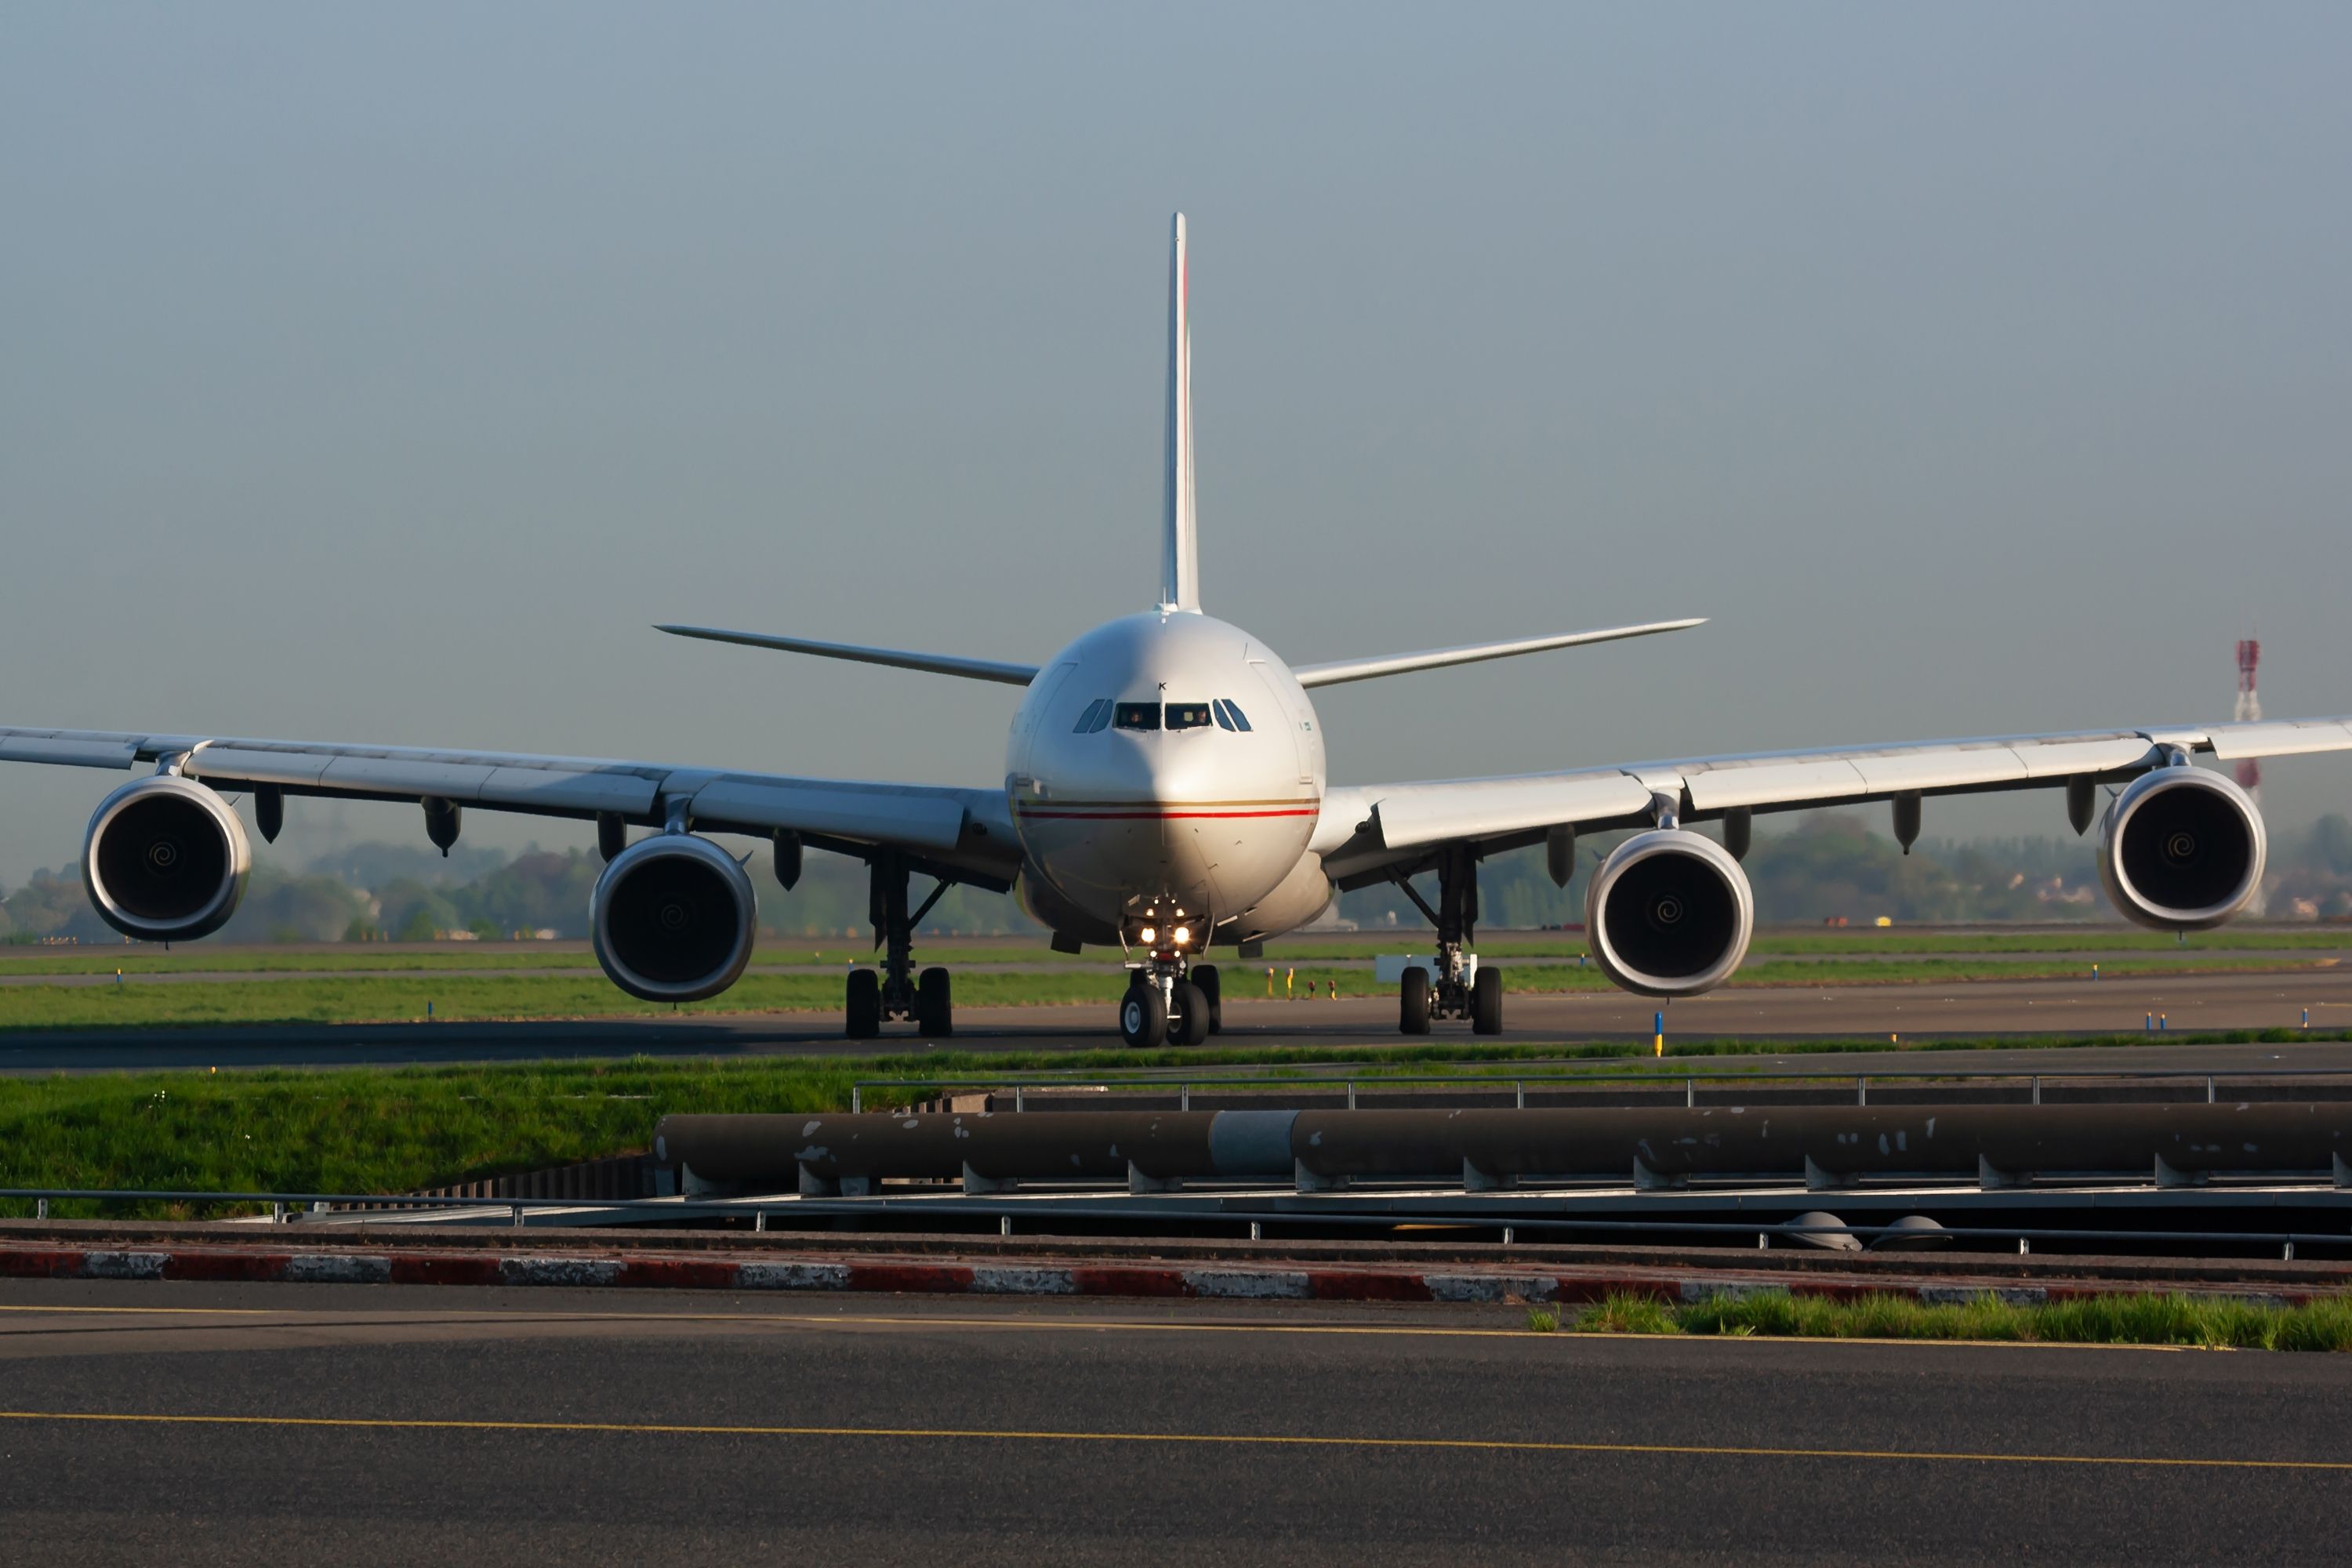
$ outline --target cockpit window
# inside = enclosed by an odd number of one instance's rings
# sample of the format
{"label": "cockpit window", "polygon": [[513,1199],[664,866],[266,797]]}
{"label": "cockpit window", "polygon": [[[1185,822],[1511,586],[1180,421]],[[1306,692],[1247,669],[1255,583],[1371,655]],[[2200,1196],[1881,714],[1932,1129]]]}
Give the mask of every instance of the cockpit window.
{"label": "cockpit window", "polygon": [[1224,698],[1203,702],[1115,702],[1109,699],[1098,699],[1089,704],[1075,722],[1072,732],[1081,734],[1097,733],[1114,725],[1120,730],[1145,731],[1162,730],[1178,731],[1207,728],[1213,724],[1228,731],[1248,731],[1253,728],[1235,702]]}

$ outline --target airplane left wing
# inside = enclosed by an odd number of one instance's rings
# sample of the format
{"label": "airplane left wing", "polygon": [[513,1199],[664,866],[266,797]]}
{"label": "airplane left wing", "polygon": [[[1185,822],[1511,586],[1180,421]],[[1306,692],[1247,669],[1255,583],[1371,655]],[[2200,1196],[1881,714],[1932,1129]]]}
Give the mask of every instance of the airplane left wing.
{"label": "airplane left wing", "polygon": [[1423,867],[1446,845],[1465,843],[1489,853],[1542,842],[1553,829],[1596,830],[1649,825],[1662,796],[1685,826],[1741,811],[1769,812],[1919,796],[2122,783],[2166,763],[2175,752],[2221,760],[2352,750],[2352,717],[2047,735],[1979,738],[1876,747],[1828,749],[1627,764],[1554,773],[1331,788],[1327,794],[1314,841],[1328,873],[1342,890],[1385,881]]}
{"label": "airplane left wing", "polygon": [[0,728],[0,760],[124,770],[178,759],[179,773],[228,795],[269,788],[289,795],[405,802],[444,801],[465,806],[573,819],[613,817],[635,826],[664,826],[678,809],[698,830],[767,836],[780,830],[796,833],[816,847],[856,854],[880,847],[906,850],[921,868],[1000,891],[1009,889],[1020,865],[1019,848],[1003,790],[803,777],[615,760],[191,735]]}

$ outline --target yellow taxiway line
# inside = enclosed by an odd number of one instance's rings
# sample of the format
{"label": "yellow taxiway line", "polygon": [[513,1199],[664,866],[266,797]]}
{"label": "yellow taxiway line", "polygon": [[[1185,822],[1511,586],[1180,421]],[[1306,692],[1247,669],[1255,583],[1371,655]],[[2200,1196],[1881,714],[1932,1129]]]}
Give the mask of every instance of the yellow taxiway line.
{"label": "yellow taxiway line", "polygon": [[49,1411],[0,1411],[0,1421],[275,1428],[738,1437],[817,1437],[852,1439],[993,1441],[1046,1444],[1154,1444],[1697,1458],[1740,1458],[2342,1473],[2352,1470],[2352,1460],[2270,1459],[1709,1445],[1614,1443],[1397,1436],[730,1425],[293,1416]]}

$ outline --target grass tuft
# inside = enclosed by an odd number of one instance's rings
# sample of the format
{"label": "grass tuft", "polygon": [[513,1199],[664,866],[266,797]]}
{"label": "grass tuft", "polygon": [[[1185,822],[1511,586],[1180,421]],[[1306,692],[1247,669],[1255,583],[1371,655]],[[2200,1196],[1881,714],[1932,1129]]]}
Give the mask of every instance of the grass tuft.
{"label": "grass tuft", "polygon": [[1609,1293],[1600,1303],[1586,1310],[1575,1325],[1580,1331],[1640,1334],[1668,1334],[1683,1331],[1671,1310],[1662,1300],[1645,1294],[1621,1291]]}
{"label": "grass tuft", "polygon": [[1613,1294],[1587,1310],[1573,1325],[1581,1331],[1622,1333],[2182,1346],[2213,1349],[2328,1352],[2352,1350],[2352,1299],[2330,1298],[2298,1305],[2221,1296],[2119,1294],[2042,1303],[2012,1303],[1989,1293],[1961,1302],[1929,1304],[1882,1292],[1839,1299],[1772,1290],[1727,1292],[1699,1302],[1671,1305],[1649,1296]]}

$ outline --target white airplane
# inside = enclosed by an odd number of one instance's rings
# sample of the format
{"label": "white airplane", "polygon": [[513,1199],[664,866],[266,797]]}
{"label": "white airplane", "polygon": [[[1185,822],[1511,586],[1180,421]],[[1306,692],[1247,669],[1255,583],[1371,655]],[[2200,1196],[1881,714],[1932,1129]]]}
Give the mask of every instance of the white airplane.
{"label": "white airplane", "polygon": [[[421,803],[429,839],[447,851],[467,807],[594,820],[605,864],[590,901],[594,952],[614,984],[641,999],[687,1001],[723,993],[745,970],[757,931],[757,900],[744,865],[702,833],[771,837],[777,880],[793,888],[809,847],[866,861],[880,966],[847,977],[846,1034],[870,1039],[891,1019],[940,1037],[953,1030],[949,972],[914,967],[912,935],[941,891],[957,882],[1020,896],[1062,952],[1117,943],[1129,958],[1118,1026],[1129,1044],[1198,1043],[1221,1027],[1216,947],[1255,958],[1265,941],[1316,919],[1338,890],[1394,882],[1435,926],[1433,968],[1407,968],[1399,992],[1402,1032],[1426,1034],[1433,1018],[1465,1018],[1483,1035],[1501,1030],[1502,974],[1473,958],[1479,861],[1498,852],[1543,844],[1555,882],[1569,883],[1579,833],[1633,827],[1591,877],[1585,906],[1591,954],[1618,985],[1658,998],[1697,994],[1723,983],[1745,958],[1754,916],[1742,866],[1754,812],[1885,801],[1907,851],[1928,795],[2063,788],[2074,828],[2088,828],[2101,786],[2118,786],[2099,821],[2102,880],[2120,913],[2160,930],[2210,928],[2241,910],[2261,884],[2266,837],[2255,805],[2224,773],[2190,764],[2200,752],[2221,760],[2352,749],[2352,720],[2240,722],[1703,758],[1444,782],[1330,786],[1311,690],[1319,686],[1682,629],[1685,619],[1291,668],[1251,634],[1202,613],[1197,563],[1185,223],[1171,229],[1161,582],[1155,607],[1097,626],[1039,666],[671,625],[667,633],[1021,686],[1002,785],[969,788],[822,779],[635,762],[173,734],[0,729],[0,759],[155,772],[109,795],[90,819],[81,861],[89,899],[112,927],[137,940],[189,940],[215,931],[235,910],[251,865],[248,839],[226,795],[249,794],[262,837],[275,839],[289,794]],[[1407,879],[1433,870],[1441,890],[1433,908]],[[932,879],[929,898],[910,909],[910,877]],[[1721,843],[1691,829],[1719,821]]]}

